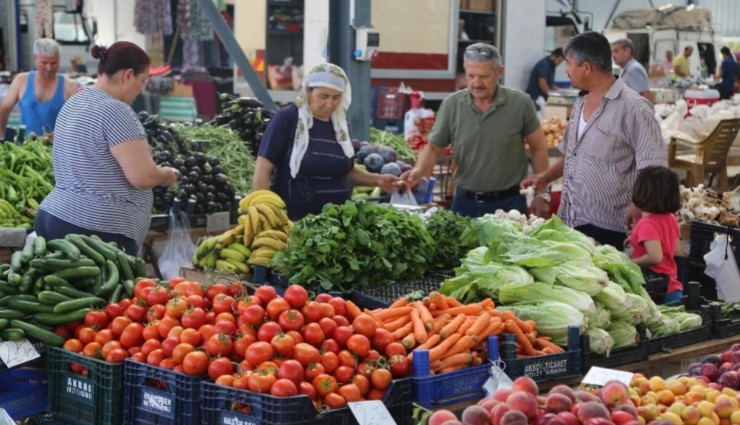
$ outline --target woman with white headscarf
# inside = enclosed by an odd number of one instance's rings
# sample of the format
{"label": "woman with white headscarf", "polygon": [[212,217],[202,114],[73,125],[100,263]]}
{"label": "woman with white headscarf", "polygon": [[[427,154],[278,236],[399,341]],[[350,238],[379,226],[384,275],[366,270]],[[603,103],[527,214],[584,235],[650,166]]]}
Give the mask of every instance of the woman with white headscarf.
{"label": "woman with white headscarf", "polygon": [[379,186],[388,193],[393,191],[398,180],[395,176],[372,174],[354,167],[353,159],[354,151],[348,131],[346,113],[351,101],[351,88],[345,72],[337,65],[326,63],[314,67],[306,75],[296,102],[283,108],[274,115],[261,141],[253,179],[253,190],[269,189],[278,194],[286,202],[289,218],[297,220],[309,214],[317,214],[326,203],[340,204],[350,199],[353,185],[364,186]]}

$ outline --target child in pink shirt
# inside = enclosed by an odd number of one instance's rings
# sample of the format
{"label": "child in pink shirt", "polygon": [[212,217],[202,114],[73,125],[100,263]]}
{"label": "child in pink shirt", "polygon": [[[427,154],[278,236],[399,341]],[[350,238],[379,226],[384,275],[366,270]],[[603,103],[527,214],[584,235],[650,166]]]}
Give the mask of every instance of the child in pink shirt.
{"label": "child in pink shirt", "polygon": [[680,300],[683,294],[683,285],[677,278],[677,268],[674,258],[675,249],[680,232],[675,213],[681,208],[678,177],[669,168],[658,166],[651,166],[640,171],[634,185],[632,198],[633,204],[643,211],[642,217],[635,225],[630,234],[629,243],[633,248],[632,261],[644,269],[648,269],[655,273],[668,275],[669,281],[664,303],[668,303]]}

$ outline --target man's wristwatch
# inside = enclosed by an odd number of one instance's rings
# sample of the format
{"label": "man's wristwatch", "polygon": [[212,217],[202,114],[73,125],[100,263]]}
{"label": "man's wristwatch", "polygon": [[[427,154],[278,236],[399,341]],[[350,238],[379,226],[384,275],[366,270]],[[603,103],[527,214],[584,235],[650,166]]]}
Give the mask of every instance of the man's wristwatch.
{"label": "man's wristwatch", "polygon": [[547,202],[549,204],[551,201],[551,197],[550,193],[544,192],[543,193],[539,193],[535,195],[535,197],[540,198]]}

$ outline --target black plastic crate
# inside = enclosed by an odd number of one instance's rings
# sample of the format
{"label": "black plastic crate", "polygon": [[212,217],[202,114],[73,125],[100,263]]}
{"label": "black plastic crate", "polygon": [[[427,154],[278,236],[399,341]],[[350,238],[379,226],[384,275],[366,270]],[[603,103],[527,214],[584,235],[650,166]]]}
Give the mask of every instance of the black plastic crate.
{"label": "black plastic crate", "polygon": [[612,350],[608,357],[600,354],[591,353],[589,339],[588,335],[582,335],[581,346],[583,355],[582,370],[587,371],[593,366],[597,366],[606,368],[610,368],[636,362],[643,361],[648,359],[648,355],[645,343],[647,339],[646,334],[646,329],[644,324],[636,325],[639,336],[639,343],[635,346]]}
{"label": "black plastic crate", "polygon": [[692,260],[690,263],[690,280],[700,283],[700,296],[705,299],[714,301],[718,299],[716,284],[715,280],[704,273],[706,266],[704,263],[697,263]]}
{"label": "black plastic crate", "polygon": [[716,305],[710,305],[711,327],[711,334],[713,338],[721,339],[740,334],[740,318],[722,318],[720,307]]}
{"label": "black plastic crate", "polygon": [[709,252],[711,243],[714,239],[716,234],[721,233],[728,234],[732,238],[731,244],[736,260],[740,265],[740,239],[740,230],[735,227],[716,225],[696,220],[691,223],[691,241],[689,258],[694,262],[701,264],[705,264],[704,255]]}
{"label": "black plastic crate", "polygon": [[200,406],[201,402],[200,383],[205,378],[191,376],[127,359],[124,368],[125,413],[124,418],[125,424],[142,425],[148,424],[157,425],[195,425],[200,423]]}
{"label": "black plastic crate", "polygon": [[702,319],[702,325],[698,328],[674,334],[650,339],[645,342],[647,353],[649,355],[672,350],[672,349],[705,341],[711,339],[712,332],[711,317],[709,306],[702,306],[698,312],[693,312],[701,315]]}
{"label": "black plastic crate", "polygon": [[445,279],[440,276],[431,276],[423,279],[391,284],[390,285],[357,291],[352,291],[351,296],[351,300],[360,307],[369,309],[384,308],[388,306],[400,298],[411,295],[415,298],[422,298],[432,291],[439,290]]}
{"label": "black plastic crate", "polygon": [[[505,365],[504,371],[512,380],[522,376],[527,376],[538,382],[543,382],[575,376],[579,376],[583,373],[579,329],[575,326],[570,326],[568,332],[568,342],[567,351],[556,354],[517,358],[517,346],[516,335],[510,334],[504,334],[501,343],[502,359]],[[489,338],[489,350],[491,345]],[[499,349],[495,346],[494,350]]]}
{"label": "black plastic crate", "polygon": [[[54,347],[49,347],[49,404],[48,409],[54,417],[67,422],[88,425],[117,425],[122,423],[124,414],[122,393],[123,389],[123,364],[112,364]],[[71,369],[76,365],[86,369],[86,376],[75,372]]]}
{"label": "black plastic crate", "polygon": [[[330,410],[323,414],[319,414],[308,396],[302,395],[290,397],[277,397],[221,386],[205,381],[201,385],[202,396],[201,415],[201,425],[229,425],[233,424],[254,425],[279,425],[283,424],[302,425],[354,425],[358,424],[348,407]],[[410,377],[405,379],[394,380],[387,391],[383,401],[389,412],[398,425],[412,424],[412,386]]]}

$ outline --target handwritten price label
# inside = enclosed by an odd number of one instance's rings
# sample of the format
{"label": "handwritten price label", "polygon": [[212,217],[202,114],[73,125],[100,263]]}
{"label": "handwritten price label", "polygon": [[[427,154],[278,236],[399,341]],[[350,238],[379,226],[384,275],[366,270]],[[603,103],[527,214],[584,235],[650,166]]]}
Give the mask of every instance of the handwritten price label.
{"label": "handwritten price label", "polygon": [[360,425],[396,425],[396,423],[383,403],[378,400],[371,400],[373,401],[352,402],[348,403],[349,408]]}
{"label": "handwritten price label", "polygon": [[8,341],[0,343],[0,360],[9,368],[31,361],[40,357],[39,354],[31,343],[26,339],[19,341]]}
{"label": "handwritten price label", "polygon": [[616,380],[623,383],[629,387],[631,381],[634,374],[635,373],[618,370],[592,366],[582,381],[582,384],[586,384],[603,386],[607,382],[611,380]]}
{"label": "handwritten price label", "polygon": [[223,232],[230,229],[230,212],[226,211],[227,212],[221,212],[210,214],[206,216],[206,233],[216,233]]}

